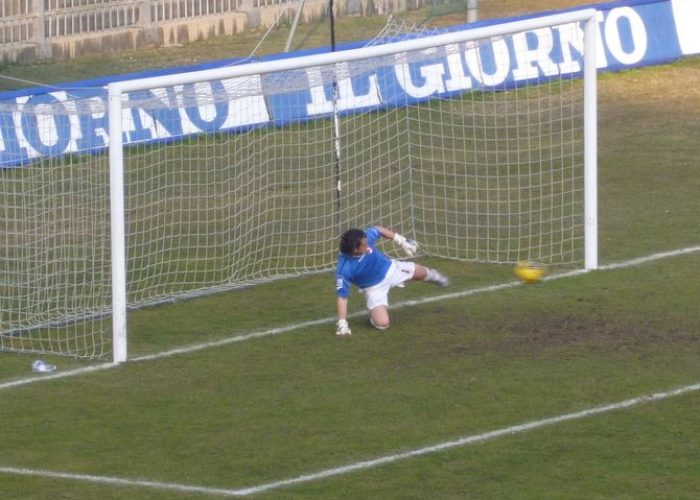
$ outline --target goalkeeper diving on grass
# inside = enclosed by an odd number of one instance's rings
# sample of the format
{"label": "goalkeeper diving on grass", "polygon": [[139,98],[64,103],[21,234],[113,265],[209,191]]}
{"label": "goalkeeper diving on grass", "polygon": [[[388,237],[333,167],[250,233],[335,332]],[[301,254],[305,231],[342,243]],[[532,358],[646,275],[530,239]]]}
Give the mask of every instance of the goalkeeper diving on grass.
{"label": "goalkeeper diving on grass", "polygon": [[350,293],[351,285],[355,285],[366,297],[366,302],[370,315],[370,323],[376,328],[382,330],[390,327],[390,319],[388,309],[388,294],[392,287],[403,287],[406,281],[413,280],[430,282],[442,286],[448,286],[449,280],[437,271],[409,261],[400,261],[392,259],[377,249],[375,245],[382,238],[392,240],[410,257],[415,256],[418,250],[418,243],[381,226],[370,226],[366,230],[350,229],[341,236],[336,276],[337,311],[338,317],[336,335],[346,336],[352,333],[347,321],[348,298]]}

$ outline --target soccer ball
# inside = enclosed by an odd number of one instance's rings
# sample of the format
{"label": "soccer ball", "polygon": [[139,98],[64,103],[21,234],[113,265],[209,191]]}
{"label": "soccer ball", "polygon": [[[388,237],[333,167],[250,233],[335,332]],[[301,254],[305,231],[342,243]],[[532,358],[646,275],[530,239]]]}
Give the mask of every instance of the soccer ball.
{"label": "soccer ball", "polygon": [[514,269],[515,276],[523,282],[528,284],[537,283],[541,281],[546,272],[546,268],[544,264],[530,261],[526,261],[524,262],[519,262]]}

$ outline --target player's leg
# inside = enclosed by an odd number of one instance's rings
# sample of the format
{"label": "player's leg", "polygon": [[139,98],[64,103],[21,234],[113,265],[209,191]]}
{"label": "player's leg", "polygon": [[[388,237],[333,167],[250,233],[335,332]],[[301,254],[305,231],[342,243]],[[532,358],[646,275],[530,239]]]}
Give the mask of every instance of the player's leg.
{"label": "player's leg", "polygon": [[377,285],[363,290],[366,295],[367,301],[367,308],[370,313],[370,321],[373,326],[378,329],[385,329],[390,327],[390,319],[388,307],[389,304],[388,299],[389,290],[393,287],[403,287],[405,282],[411,280],[425,281],[435,283],[441,286],[446,286],[450,283],[447,278],[437,271],[414,263],[409,261],[394,261],[384,280]]}
{"label": "player's leg", "polygon": [[378,305],[370,310],[370,323],[376,328],[380,330],[386,329],[390,327],[390,320],[388,308],[386,305]]}
{"label": "player's leg", "polygon": [[436,284],[440,286],[449,286],[449,279],[438,271],[415,263],[415,270],[413,274],[413,279],[416,280],[428,282]]}
{"label": "player's leg", "polygon": [[376,328],[382,330],[386,329],[390,327],[390,320],[388,308],[388,296],[391,286],[389,281],[386,281],[362,291],[366,294],[366,302],[367,308],[370,314],[370,323]]}

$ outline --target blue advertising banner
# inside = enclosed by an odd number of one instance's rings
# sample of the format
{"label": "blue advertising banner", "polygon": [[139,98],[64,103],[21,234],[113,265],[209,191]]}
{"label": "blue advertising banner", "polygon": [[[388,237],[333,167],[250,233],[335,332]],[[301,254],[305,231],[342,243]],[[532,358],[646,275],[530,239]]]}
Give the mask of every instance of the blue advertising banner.
{"label": "blue advertising banner", "polygon": [[[429,59],[416,63],[403,63],[398,59],[374,72],[338,80],[337,111],[391,107],[451,93],[474,89],[504,88],[538,79],[580,76],[582,67],[582,26],[566,26],[534,30],[478,47],[466,44],[457,51],[436,50]],[[292,95],[297,106],[289,107],[290,94],[242,97],[234,90],[241,85],[247,88],[269,88],[273,75],[257,75],[128,94],[128,101],[137,102],[144,97],[171,103],[180,100],[177,107],[163,106],[156,111],[131,108],[124,134],[124,144],[169,140],[194,134],[240,130],[255,126],[303,121],[333,112],[332,89],[330,85],[310,85]],[[23,165],[39,158],[100,151],[108,146],[107,100],[105,86],[110,82],[220,67],[249,62],[245,60],[228,60],[196,66],[149,72],[74,83],[59,90],[36,88],[0,94],[0,167]],[[592,6],[598,11],[597,67],[601,70],[614,71],[634,67],[666,63],[700,51],[700,2],[693,0],[628,0]],[[45,104],[55,110],[40,117],[21,109]],[[465,30],[506,21],[501,19],[453,27],[449,31]],[[201,104],[203,94],[231,96],[227,101]],[[298,77],[310,82],[318,80],[313,69],[298,72]],[[296,57],[329,50],[325,48],[266,58]],[[337,48],[343,50],[365,46],[367,42],[355,42]]]}

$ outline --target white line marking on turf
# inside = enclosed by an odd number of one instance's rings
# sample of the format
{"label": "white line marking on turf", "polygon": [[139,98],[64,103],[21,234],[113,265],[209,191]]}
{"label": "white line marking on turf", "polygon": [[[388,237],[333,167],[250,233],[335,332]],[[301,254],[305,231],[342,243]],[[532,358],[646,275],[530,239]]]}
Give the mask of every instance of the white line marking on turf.
{"label": "white line marking on turf", "polygon": [[237,496],[232,490],[184,485],[154,481],[133,479],[134,480],[105,476],[98,476],[83,474],[76,474],[37,469],[20,468],[10,467],[0,467],[0,473],[14,475],[39,477],[53,479],[64,479],[88,482],[91,483],[100,483],[115,486],[144,487],[153,489],[166,490],[172,490],[183,492],[201,493],[228,496]]}
{"label": "white line marking on turf", "polygon": [[631,267],[666,258],[680,256],[689,254],[700,251],[700,246],[693,246],[675,250],[662,252],[626,261],[599,266],[597,270],[610,270]]}
{"label": "white line marking on turf", "polygon": [[700,390],[700,383],[699,383],[672,390],[634,398],[615,403],[595,407],[581,411],[517,425],[493,431],[461,438],[431,446],[343,466],[289,479],[238,490],[233,490],[237,494],[254,494],[282,487],[321,479],[344,474],[359,470],[373,468],[403,459],[421,456],[446,450],[470,445],[502,437],[516,434],[567,421],[579,419],[611,411],[629,408],[644,403],[663,400],[672,397]]}
{"label": "white line marking on turf", "polygon": [[38,382],[42,382],[52,380],[80,375],[93,372],[115,368],[119,364],[111,363],[103,363],[82,368],[56,373],[35,376],[23,379],[20,379],[0,384],[0,390],[26,385]]}
{"label": "white line marking on turf", "polygon": [[[328,317],[320,319],[290,325],[226,338],[216,341],[192,345],[161,352],[156,354],[132,357],[128,362],[150,361],[182,354],[187,354],[206,349],[289,332],[304,328],[334,323],[336,317]],[[426,304],[439,301],[468,296],[522,286],[522,282],[514,281],[506,283],[433,296],[420,299],[410,300],[394,304],[392,309]],[[99,365],[8,382],[0,384],[0,391],[11,388],[39,382],[64,378],[107,369],[116,368],[119,364],[109,363]],[[598,271],[620,269],[640,265],[662,259],[689,254],[700,251],[700,246],[692,246],[686,248],[658,253],[622,262],[599,266]],[[544,277],[547,281],[571,277],[587,273],[588,270],[581,269]],[[362,311],[348,316],[357,317],[366,314]]]}
{"label": "white line marking on turf", "polygon": [[700,382],[675,389],[625,400],[615,403],[603,405],[576,412],[512,426],[492,431],[460,438],[426,447],[350,464],[292,478],[240,489],[227,489],[143,480],[69,473],[13,467],[0,467],[0,473],[58,479],[66,479],[119,486],[142,487],[154,489],[228,496],[246,496],[294,485],[323,479],[381,466],[401,460],[440,452],[525,432],[560,423],[589,417],[612,411],[625,409],[642,404],[659,401],[700,390]]}

